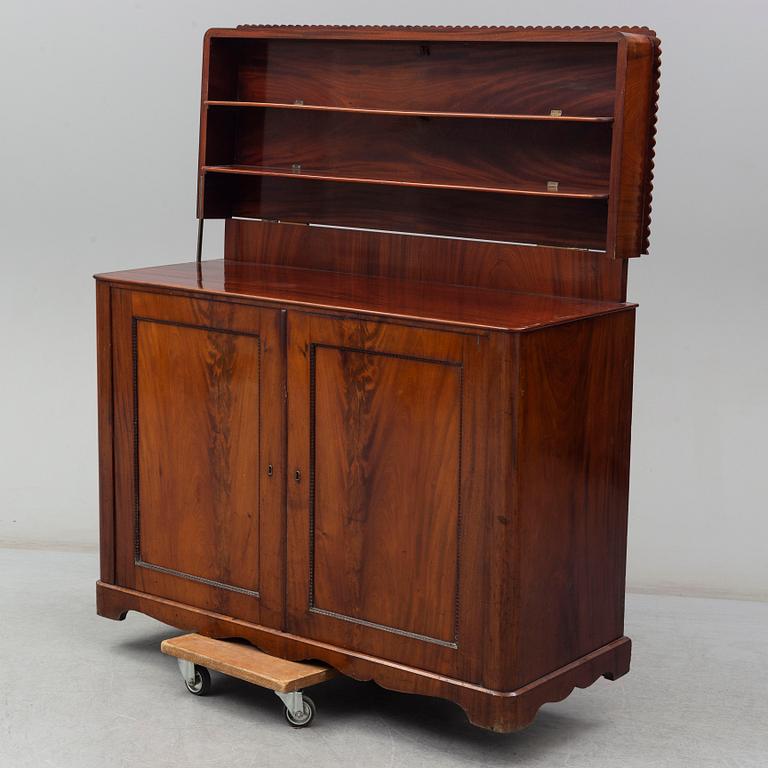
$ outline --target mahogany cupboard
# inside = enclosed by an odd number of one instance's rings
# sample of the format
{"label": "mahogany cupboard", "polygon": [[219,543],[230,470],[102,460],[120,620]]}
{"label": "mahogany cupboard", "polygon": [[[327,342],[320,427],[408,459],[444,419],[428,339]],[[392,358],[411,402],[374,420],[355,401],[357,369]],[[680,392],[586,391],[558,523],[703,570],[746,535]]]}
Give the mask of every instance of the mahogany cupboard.
{"label": "mahogany cupboard", "polygon": [[526,726],[540,707],[604,676],[613,679],[629,671],[630,640],[622,635],[635,306],[626,302],[627,259],[647,250],[660,43],[648,29],[271,27],[210,30],[205,38],[200,143],[198,218],[225,218],[225,257],[97,276],[100,443],[101,577],[97,587],[98,612],[113,619],[135,609],[180,628],[220,638],[244,638],[269,653],[293,659],[319,659],[358,679],[372,679],[390,689],[451,698],[479,726],[505,732]]}

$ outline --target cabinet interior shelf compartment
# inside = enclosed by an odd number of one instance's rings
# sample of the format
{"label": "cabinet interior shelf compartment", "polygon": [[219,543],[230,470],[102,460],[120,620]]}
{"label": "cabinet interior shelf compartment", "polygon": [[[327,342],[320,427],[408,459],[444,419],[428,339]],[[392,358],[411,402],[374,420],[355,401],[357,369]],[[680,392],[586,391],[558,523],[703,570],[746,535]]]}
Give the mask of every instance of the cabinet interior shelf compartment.
{"label": "cabinet interior shelf compartment", "polygon": [[[532,40],[293,39],[244,33],[242,37],[210,35],[206,44],[201,116],[198,218],[240,217],[595,250],[616,254],[621,221],[640,220],[638,208],[643,202],[632,190],[639,188],[647,166],[625,163],[626,152],[638,153],[645,139],[640,131],[627,135],[624,85],[616,85],[626,53],[620,36],[540,42]],[[621,249],[638,251],[640,230],[620,242]],[[623,181],[625,170],[639,177],[630,184]]]}
{"label": "cabinet interior shelf compartment", "polygon": [[441,189],[514,195],[554,197],[577,199],[608,199],[608,188],[602,190],[581,186],[563,189],[548,189],[544,186],[539,188],[519,188],[480,186],[472,184],[444,183],[398,179],[376,178],[334,173],[329,170],[319,170],[299,168],[281,168],[240,165],[224,165],[220,166],[204,166],[202,170],[209,173],[233,174],[287,178],[298,178],[322,181],[411,187],[425,189]]}
{"label": "cabinet interior shelf compartment", "polygon": [[360,114],[414,117],[454,118],[488,120],[492,119],[503,120],[602,123],[612,123],[615,119],[611,116],[591,116],[556,114],[550,113],[560,111],[553,107],[549,114],[519,114],[446,111],[407,110],[349,107],[301,103],[284,103],[234,100],[208,100],[204,102],[206,107],[220,107],[282,109],[312,111],[343,112]]}

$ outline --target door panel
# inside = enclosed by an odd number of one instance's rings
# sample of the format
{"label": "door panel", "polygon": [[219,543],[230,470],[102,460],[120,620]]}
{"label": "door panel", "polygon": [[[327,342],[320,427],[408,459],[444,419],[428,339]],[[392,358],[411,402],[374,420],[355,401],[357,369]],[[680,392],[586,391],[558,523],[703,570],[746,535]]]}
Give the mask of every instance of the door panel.
{"label": "door panel", "polygon": [[481,659],[465,651],[482,632],[483,584],[482,540],[486,530],[485,507],[471,502],[488,489],[469,475],[478,455],[478,435],[488,428],[484,410],[473,408],[467,388],[483,386],[488,372],[488,336],[288,312],[288,631],[343,647],[467,679],[479,679]]}
{"label": "door panel", "polygon": [[[178,575],[201,579],[227,588],[259,593],[258,499],[261,474],[258,440],[252,438],[259,424],[259,336],[218,331],[142,318],[136,321],[138,436],[140,511],[138,534],[138,557],[143,565],[172,570]],[[243,436],[240,428],[250,424],[251,435]]]}
{"label": "door panel", "polygon": [[282,488],[283,378],[280,312],[217,302],[118,290],[113,297],[116,436],[118,551],[118,579],[121,584],[204,608],[275,626],[281,626],[284,585],[281,552],[284,496]]}
{"label": "door panel", "polygon": [[457,555],[459,508],[461,365],[456,362],[404,357],[390,354],[314,345],[310,365],[314,388],[313,445],[314,517],[313,607],[346,618],[378,623],[398,631],[413,633],[451,644],[456,640]]}

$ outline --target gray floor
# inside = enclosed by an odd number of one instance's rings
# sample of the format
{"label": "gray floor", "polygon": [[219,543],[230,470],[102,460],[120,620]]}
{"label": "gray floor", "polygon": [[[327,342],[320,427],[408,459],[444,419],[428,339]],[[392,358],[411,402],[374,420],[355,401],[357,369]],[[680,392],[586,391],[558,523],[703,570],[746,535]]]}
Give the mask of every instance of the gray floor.
{"label": "gray floor", "polygon": [[213,695],[203,700],[185,692],[174,662],[159,652],[159,642],[175,631],[134,613],[121,623],[96,617],[93,594],[98,562],[89,554],[0,549],[0,767],[7,768],[142,766],[308,766],[518,766],[577,767],[684,766],[731,768],[768,765],[768,604],[634,595],[628,597],[627,633],[634,638],[633,670],[615,684],[602,680],[586,691],[577,690],[566,701],[544,707],[533,725],[522,733],[500,736],[471,727],[458,708],[448,702],[387,692],[373,684],[337,679],[312,689],[319,713],[313,726],[302,731],[288,728],[274,694],[215,674]]}

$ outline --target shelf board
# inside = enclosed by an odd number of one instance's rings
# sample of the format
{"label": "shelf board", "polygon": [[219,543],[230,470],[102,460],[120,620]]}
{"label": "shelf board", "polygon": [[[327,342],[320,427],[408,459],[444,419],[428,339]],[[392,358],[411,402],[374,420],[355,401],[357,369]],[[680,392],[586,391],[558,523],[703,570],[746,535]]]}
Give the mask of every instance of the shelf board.
{"label": "shelf board", "polygon": [[615,119],[611,116],[588,116],[509,114],[454,112],[403,110],[343,107],[335,106],[264,102],[255,102],[232,100],[206,100],[205,105],[211,107],[233,107],[287,109],[311,111],[336,112],[378,115],[413,117],[426,117],[472,119],[488,119],[533,121],[596,123],[612,123]]}
{"label": "shelf board", "polygon": [[214,165],[201,167],[204,172],[209,173],[270,177],[290,178],[334,182],[413,187],[420,188],[464,191],[526,196],[595,200],[608,199],[608,189],[598,191],[589,187],[571,187],[564,190],[552,191],[539,187],[501,187],[470,184],[427,182],[413,180],[361,177],[350,175],[332,174],[326,171],[296,171],[286,168],[274,168],[243,165]]}

